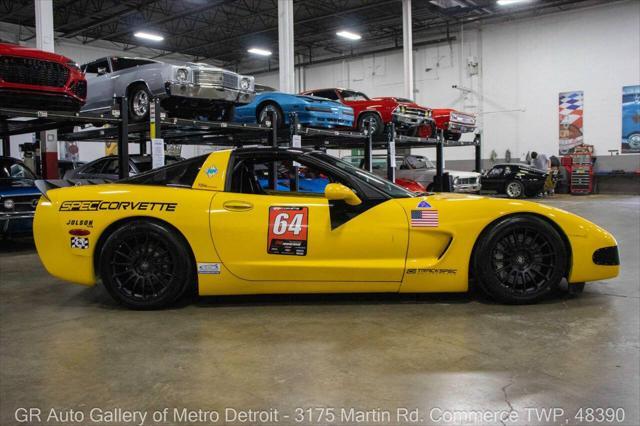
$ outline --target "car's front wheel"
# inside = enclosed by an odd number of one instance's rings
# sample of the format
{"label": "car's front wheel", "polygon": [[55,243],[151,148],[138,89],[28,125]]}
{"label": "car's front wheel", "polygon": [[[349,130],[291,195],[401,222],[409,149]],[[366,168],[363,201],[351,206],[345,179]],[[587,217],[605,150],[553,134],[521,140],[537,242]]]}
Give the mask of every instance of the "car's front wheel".
{"label": "car's front wheel", "polygon": [[194,282],[194,267],[190,251],[184,239],[168,226],[158,222],[136,220],[125,224],[117,229],[107,237],[99,254],[100,277],[106,289],[115,300],[130,308],[137,309],[158,309],[170,305],[183,295],[188,286]]}
{"label": "car's front wheel", "polygon": [[535,303],[555,291],[565,275],[568,255],[562,239],[557,230],[544,220],[533,216],[513,216],[504,219],[493,225],[482,234],[474,253],[474,271],[480,287],[491,297],[504,303],[515,304]]}
{"label": "car's front wheel", "polygon": [[136,84],[129,89],[129,119],[133,122],[140,122],[148,119],[150,111],[151,95],[145,84]]}

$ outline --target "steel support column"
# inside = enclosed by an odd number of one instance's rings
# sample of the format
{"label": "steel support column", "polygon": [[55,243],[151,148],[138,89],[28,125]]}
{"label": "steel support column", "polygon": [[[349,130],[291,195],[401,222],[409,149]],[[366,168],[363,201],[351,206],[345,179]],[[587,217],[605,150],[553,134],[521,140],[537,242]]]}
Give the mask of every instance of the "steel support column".
{"label": "steel support column", "polygon": [[404,97],[410,99],[414,99],[414,84],[413,61],[413,50],[412,27],[412,7],[411,0],[402,0],[403,26],[403,56],[404,78]]}
{"label": "steel support column", "polygon": [[[54,32],[53,9],[53,0],[35,0],[36,47],[41,50],[50,52],[54,52]],[[42,173],[43,177],[50,179],[58,178],[58,143],[56,130],[42,131],[40,137],[41,144],[42,168]]]}
{"label": "steel support column", "polygon": [[118,151],[119,179],[123,179],[129,177],[129,143],[128,136],[129,132],[128,113],[128,100],[126,96],[118,98],[118,104],[119,102],[121,122],[119,124]]}
{"label": "steel support column", "polygon": [[286,93],[295,93],[294,45],[294,21],[293,0],[278,0],[278,23],[279,45],[279,90]]}

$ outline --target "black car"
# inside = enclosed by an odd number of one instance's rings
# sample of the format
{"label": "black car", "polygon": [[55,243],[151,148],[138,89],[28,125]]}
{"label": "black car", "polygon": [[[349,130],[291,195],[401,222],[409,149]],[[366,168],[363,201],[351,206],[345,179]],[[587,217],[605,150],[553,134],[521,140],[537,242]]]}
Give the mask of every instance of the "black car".
{"label": "black car", "polygon": [[[98,179],[110,181],[114,181],[119,179],[119,165],[117,156],[106,156],[98,159],[66,172],[63,179],[73,180]],[[129,155],[129,175],[132,176],[148,171],[152,169],[152,157],[149,155]],[[167,165],[182,160],[182,158],[177,156],[165,156],[165,163]]]}
{"label": "black car", "polygon": [[41,194],[35,186],[34,182],[37,177],[23,162],[15,158],[0,156],[0,237],[11,236],[9,235],[31,234],[33,219],[36,207]]}
{"label": "black car", "polygon": [[531,197],[543,192],[548,173],[525,164],[506,163],[494,165],[491,169],[485,172],[482,177],[482,190],[496,192],[500,194],[505,194],[510,198],[520,198],[526,196]]}

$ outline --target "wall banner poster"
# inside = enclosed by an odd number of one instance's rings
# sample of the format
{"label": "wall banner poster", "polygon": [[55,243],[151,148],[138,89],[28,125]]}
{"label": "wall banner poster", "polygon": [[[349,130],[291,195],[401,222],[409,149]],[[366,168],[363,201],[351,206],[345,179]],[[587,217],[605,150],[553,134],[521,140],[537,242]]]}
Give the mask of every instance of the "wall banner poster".
{"label": "wall banner poster", "polygon": [[559,151],[560,155],[564,155],[572,153],[575,147],[584,143],[583,134],[583,103],[584,98],[583,91],[571,91],[569,92],[561,92],[559,95]]}
{"label": "wall banner poster", "polygon": [[624,86],[622,89],[622,136],[621,153],[640,153],[640,85]]}

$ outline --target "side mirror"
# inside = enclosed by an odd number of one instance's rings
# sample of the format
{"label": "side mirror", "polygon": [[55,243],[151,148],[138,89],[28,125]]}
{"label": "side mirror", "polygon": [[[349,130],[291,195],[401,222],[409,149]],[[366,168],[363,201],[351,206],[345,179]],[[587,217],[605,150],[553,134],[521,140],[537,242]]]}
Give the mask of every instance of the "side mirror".
{"label": "side mirror", "polygon": [[97,70],[97,75],[100,76],[106,74],[107,70],[106,72],[106,67],[99,67]]}
{"label": "side mirror", "polygon": [[362,202],[358,196],[349,188],[341,184],[337,183],[329,183],[325,188],[325,197],[329,200],[340,200],[344,201],[349,205],[355,206],[361,204]]}

